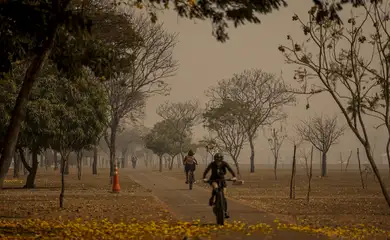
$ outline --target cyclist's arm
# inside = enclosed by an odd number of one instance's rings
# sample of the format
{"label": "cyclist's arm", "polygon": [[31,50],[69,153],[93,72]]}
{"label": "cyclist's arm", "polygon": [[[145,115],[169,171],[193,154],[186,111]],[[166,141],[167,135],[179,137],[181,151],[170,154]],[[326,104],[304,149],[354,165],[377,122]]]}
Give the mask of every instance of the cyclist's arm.
{"label": "cyclist's arm", "polygon": [[210,163],[205,170],[203,174],[203,179],[207,178],[206,177],[206,176],[211,169],[212,163]]}
{"label": "cyclist's arm", "polygon": [[196,159],[194,157],[194,161],[197,166],[198,164],[198,163]]}
{"label": "cyclist's arm", "polygon": [[225,165],[227,169],[231,174],[233,177],[237,177],[236,176],[233,170],[227,162],[225,162]]}
{"label": "cyclist's arm", "polygon": [[183,165],[185,165],[186,164],[187,156],[185,156],[182,161],[183,161]]}

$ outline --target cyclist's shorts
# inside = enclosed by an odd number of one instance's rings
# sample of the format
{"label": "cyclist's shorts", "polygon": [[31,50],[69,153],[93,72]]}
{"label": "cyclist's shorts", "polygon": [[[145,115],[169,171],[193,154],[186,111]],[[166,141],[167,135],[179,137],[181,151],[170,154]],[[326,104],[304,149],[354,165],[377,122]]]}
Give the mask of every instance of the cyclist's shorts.
{"label": "cyclist's shorts", "polygon": [[[228,187],[227,186],[226,181],[224,180],[222,181],[221,182],[221,186],[224,188]],[[213,182],[214,182],[211,178],[209,183],[211,187]]]}
{"label": "cyclist's shorts", "polygon": [[185,167],[185,171],[188,171],[186,172],[191,171],[195,171],[196,167],[196,165],[194,164],[186,164]]}

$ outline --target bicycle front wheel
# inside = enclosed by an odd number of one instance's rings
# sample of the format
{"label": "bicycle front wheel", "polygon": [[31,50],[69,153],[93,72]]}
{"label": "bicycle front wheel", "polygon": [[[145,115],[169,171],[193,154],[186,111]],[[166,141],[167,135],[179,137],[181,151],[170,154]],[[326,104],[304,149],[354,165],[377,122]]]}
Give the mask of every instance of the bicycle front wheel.
{"label": "bicycle front wheel", "polygon": [[224,214],[224,210],[225,200],[221,191],[218,191],[217,195],[215,196],[217,197],[216,202],[216,207],[215,205],[216,211],[215,211],[217,223],[219,225],[224,225],[225,216]]}

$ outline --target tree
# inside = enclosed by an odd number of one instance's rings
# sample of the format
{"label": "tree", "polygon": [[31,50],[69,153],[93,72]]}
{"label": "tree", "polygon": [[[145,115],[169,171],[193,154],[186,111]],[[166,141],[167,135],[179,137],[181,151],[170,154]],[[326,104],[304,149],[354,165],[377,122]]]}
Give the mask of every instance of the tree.
{"label": "tree", "polygon": [[[29,98],[25,120],[21,127],[21,133],[19,136],[16,147],[19,154],[23,154],[27,150],[32,153],[32,160],[31,165],[27,162],[24,155],[19,157],[28,174],[24,188],[35,188],[35,178],[38,167],[38,154],[43,154],[44,150],[48,148],[49,140],[54,131],[51,119],[53,118],[52,109],[52,104],[55,82],[54,78],[50,74],[56,69],[51,66],[45,66],[45,67],[38,78],[37,83],[33,88],[32,93]],[[16,100],[18,90],[21,86],[22,80],[27,66],[26,62],[21,61],[13,64],[13,69],[6,78],[3,79],[3,83],[0,87],[0,96],[2,105],[1,112],[1,132],[5,133],[6,129],[9,124],[12,107]],[[2,138],[0,142],[5,141]]]}
{"label": "tree", "polygon": [[274,158],[274,177],[276,181],[277,179],[277,172],[276,174],[278,162],[279,159],[281,146],[282,146],[284,141],[287,136],[286,133],[285,129],[282,124],[279,129],[272,128],[271,131],[269,139],[268,137],[268,141],[270,148],[270,149]]}
{"label": "tree", "polygon": [[166,154],[169,150],[169,139],[166,133],[166,126],[170,126],[165,122],[167,121],[162,121],[155,124],[150,132],[146,135],[144,139],[146,148],[151,150],[155,154],[159,157],[159,171],[162,172],[162,166],[163,162],[162,158],[164,154]]}
{"label": "tree", "polygon": [[[211,132],[216,134],[217,146],[223,146],[223,149],[230,155],[232,159],[235,164],[238,176],[241,176],[240,171],[238,159],[244,144],[247,142],[248,137],[243,126],[233,114],[229,111],[230,107],[225,105],[229,103],[221,103],[220,105],[214,106],[209,105],[203,115],[205,127]],[[211,103],[215,103],[217,101],[211,101]]]}
{"label": "tree", "polygon": [[[120,68],[122,72],[112,75],[105,83],[106,93],[109,97],[110,113],[110,119],[105,137],[108,146],[110,151],[110,175],[113,177],[116,147],[116,136],[118,131],[119,125],[123,119],[128,118],[132,120],[139,118],[144,108],[146,98],[154,94],[167,94],[169,90],[166,79],[174,75],[177,69],[177,62],[173,59],[172,52],[176,42],[176,35],[167,33],[164,29],[162,24],[154,24],[143,16],[136,17],[132,16],[128,16],[128,25],[132,26],[136,37],[135,41],[123,47],[123,52],[127,52],[131,48],[131,58],[127,64]],[[119,44],[123,38],[130,37],[134,32],[123,33],[122,38],[113,40],[113,43]]]}
{"label": "tree", "polygon": [[251,151],[250,160],[251,166],[249,171],[254,172],[254,160],[255,150],[254,143],[258,130],[260,126],[269,125],[279,120],[283,119],[287,116],[283,110],[283,106],[291,103],[295,100],[293,94],[287,92],[287,88],[281,78],[277,78],[272,74],[266,73],[258,69],[251,69],[238,74],[234,74],[232,78],[219,81],[217,86],[212,87],[207,93],[207,96],[217,103],[211,103],[216,105],[222,102],[226,104],[227,111],[231,112],[233,117],[243,126],[247,135]]}
{"label": "tree", "polygon": [[[288,63],[299,65],[297,72],[297,78],[303,87],[296,92],[311,94],[326,92],[340,109],[349,127],[364,148],[368,160],[377,178],[386,201],[390,208],[390,198],[373,157],[370,136],[367,130],[367,123],[364,116],[376,112],[386,116],[386,106],[388,102],[387,87],[389,83],[389,79],[385,77],[388,70],[381,72],[382,66],[387,66],[387,60],[380,61],[388,56],[386,48],[387,40],[387,29],[381,26],[386,21],[388,12],[384,10],[384,5],[378,1],[367,2],[363,1],[365,12],[362,18],[357,19],[354,15],[348,19],[348,25],[342,26],[325,15],[321,21],[316,20],[316,15],[320,10],[314,6],[309,12],[308,23],[305,22],[295,14],[292,19],[298,22],[303,28],[304,33],[308,38],[313,47],[303,47],[290,36],[288,38],[290,46],[280,46],[279,50],[283,53]],[[374,32],[368,37],[362,33],[366,26],[371,26],[374,25]],[[369,46],[372,50],[372,55],[368,57],[361,49],[367,49]],[[383,104],[376,105],[378,97]],[[380,66],[378,71],[371,70],[376,67]]]}
{"label": "tree", "polygon": [[88,149],[97,144],[107,120],[107,99],[104,93],[103,87],[101,83],[97,82],[92,72],[88,69],[84,69],[84,75],[77,79],[71,81],[58,77],[58,81],[55,85],[57,89],[57,102],[53,103],[53,111],[55,118],[53,118],[55,133],[52,137],[50,142],[51,148],[59,152],[61,156],[61,180],[60,207],[63,208],[65,185],[64,172],[65,174],[65,165],[68,160],[69,155],[71,151],[81,152],[82,149]]}
{"label": "tree", "polygon": [[313,117],[308,120],[302,122],[296,126],[296,130],[303,140],[309,142],[318,150],[322,152],[322,157],[321,176],[325,177],[327,173],[327,154],[331,147],[333,145],[337,143],[339,139],[344,133],[345,127],[338,127],[337,120],[337,116],[330,117],[322,115]]}
{"label": "tree", "polygon": [[178,137],[174,140],[178,142],[181,156],[184,158],[183,154],[185,141],[188,137],[189,138],[192,132],[192,128],[198,123],[201,118],[202,111],[201,111],[199,102],[196,99],[195,101],[177,102],[172,103],[167,101],[159,106],[157,110],[157,114],[165,120],[171,130],[175,132],[171,133],[176,137]]}
{"label": "tree", "polygon": [[141,128],[140,130],[137,126],[132,128],[127,128],[117,136],[117,147],[121,152],[122,158],[122,162],[121,164],[122,168],[126,167],[128,155],[130,154],[133,155],[135,151],[136,145],[141,145],[145,144],[143,142]]}
{"label": "tree", "polygon": [[[27,100],[40,69],[44,63],[51,51],[55,42],[58,31],[64,27],[73,31],[83,32],[91,27],[91,21],[84,13],[87,4],[83,1],[80,1],[69,9],[70,0],[54,0],[50,1],[40,1],[37,3],[33,1],[6,1],[1,3],[0,16],[2,20],[1,36],[2,48],[1,52],[4,57],[1,61],[0,75],[9,71],[11,67],[11,59],[16,60],[23,59],[29,55],[33,55],[32,60],[24,79],[13,111],[11,120],[7,132],[0,160],[0,171],[1,187],[5,176],[8,170],[16,143],[27,104]],[[228,37],[225,30],[227,26],[226,21],[232,21],[237,25],[242,24],[246,21],[258,23],[260,22],[255,13],[260,13],[264,14],[270,12],[274,9],[278,9],[282,3],[287,4],[282,0],[269,0],[259,3],[251,3],[241,4],[234,8],[226,8],[226,3],[221,4],[219,1],[215,5],[213,1],[202,2],[200,6],[192,4],[186,1],[174,2],[176,10],[181,17],[204,19],[212,19],[215,27],[214,33],[219,41],[224,41]],[[150,5],[152,20],[156,22],[155,6],[163,3],[152,1],[146,1],[147,5]],[[164,7],[168,8],[170,2],[166,2]],[[138,1],[136,5],[141,7],[140,3]],[[40,7],[36,7],[38,3]]]}
{"label": "tree", "polygon": [[[0,78],[10,70],[12,61],[24,59],[28,56],[32,56],[32,60],[27,71],[12,114],[12,119],[7,131],[6,140],[2,150],[0,161],[0,189],[10,165],[13,152],[16,144],[28,97],[41,67],[50,53],[56,41],[62,38],[56,38],[58,30],[69,29],[73,32],[84,33],[91,28],[92,22],[90,16],[85,14],[88,4],[84,1],[72,1],[74,8],[69,8],[71,0],[53,0],[49,1],[2,1],[0,11],[0,18],[2,19],[1,38],[2,47],[0,51],[2,58],[0,64]],[[228,38],[226,30],[229,22],[233,22],[236,27],[247,22],[260,23],[259,14],[266,14],[278,9],[282,6],[288,6],[284,0],[270,0],[241,2],[229,1],[225,2],[209,0],[196,3],[191,0],[162,2],[153,0],[131,2],[121,2],[107,3],[97,2],[102,5],[100,9],[111,7],[115,8],[122,3],[141,8],[145,5],[149,10],[152,21],[157,21],[156,10],[161,3],[168,10],[170,3],[174,4],[174,9],[180,17],[212,20],[213,26],[213,34],[218,41],[225,42]],[[323,11],[322,16],[328,15],[332,17],[337,16],[336,11],[342,8],[337,4],[331,4],[331,11]],[[352,2],[356,5],[362,4],[364,1],[348,0],[342,3]],[[321,1],[314,0],[314,4],[321,5]],[[103,61],[95,61],[100,64]],[[82,66],[76,64],[72,66]]]}

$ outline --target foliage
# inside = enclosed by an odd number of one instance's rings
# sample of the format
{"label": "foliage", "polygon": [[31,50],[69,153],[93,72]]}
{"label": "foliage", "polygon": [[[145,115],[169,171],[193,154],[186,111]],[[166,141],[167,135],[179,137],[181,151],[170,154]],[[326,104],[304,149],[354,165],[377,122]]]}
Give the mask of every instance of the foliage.
{"label": "foliage", "polygon": [[214,156],[214,154],[220,151],[221,151],[221,146],[219,146],[215,137],[212,137],[211,134],[208,136],[204,136],[201,141],[200,139],[198,146],[200,147],[204,147],[206,151],[206,152],[213,156]]}
{"label": "foliage", "polygon": [[[78,219],[71,221],[64,221],[61,219],[53,221],[47,221],[36,219],[30,219],[22,221],[2,221],[1,224],[7,230],[6,234],[2,233],[0,235],[2,239],[35,239],[37,235],[44,239],[51,239],[59,236],[63,238],[86,238],[90,236],[92,231],[96,238],[113,239],[153,238],[184,239],[188,237],[210,237],[228,232],[232,234],[239,233],[249,236],[257,232],[268,235],[277,234],[271,225],[262,223],[251,225],[238,221],[234,221],[218,228],[208,225],[200,224],[200,220],[189,222],[169,223],[165,221],[157,222],[149,222],[141,223],[137,222],[121,223],[116,223],[106,220],[99,221]],[[327,227],[313,228],[307,225],[289,224],[282,223],[278,220],[274,220],[279,231],[288,231],[303,232],[317,234],[322,234],[328,237],[340,237],[344,238],[357,239],[373,237],[384,237],[390,234],[389,232],[378,228],[365,226],[341,227]],[[25,233],[32,233],[36,236],[27,237]],[[18,237],[14,235],[16,232],[23,234]]]}
{"label": "foliage", "polygon": [[164,120],[155,124],[150,132],[146,135],[144,139],[146,148],[151,150],[155,154],[159,156],[160,157],[168,152],[170,147],[169,142],[173,140],[169,139],[169,134],[167,134],[166,128],[167,124]]}
{"label": "foliage", "polygon": [[198,101],[192,101],[180,102],[172,103],[167,101],[159,106],[157,110],[157,114],[162,117],[167,125],[167,129],[170,129],[172,133],[172,140],[178,144],[180,151],[179,153],[183,153],[186,141],[186,140],[191,139],[192,132],[192,128],[197,124],[201,117],[201,111],[200,106]]}
{"label": "foliage", "polygon": [[[69,122],[69,128],[60,133],[61,136],[75,140],[77,135],[79,139],[72,147],[71,150],[87,147],[95,141],[96,134],[102,131],[102,125],[106,120],[106,104],[104,95],[101,84],[95,81],[89,70],[85,69],[84,76],[67,84],[69,80],[62,78],[51,64],[47,64],[41,73],[33,89],[28,102],[25,121],[22,126],[21,133],[18,140],[18,147],[25,147],[39,152],[54,145],[54,140],[64,126]],[[0,95],[5,102],[2,106],[1,131],[5,132],[7,126],[14,102],[17,96],[17,92],[21,85],[24,73],[27,67],[26,62],[14,63],[13,71],[8,78],[3,79],[4,85],[1,86],[1,92],[7,95]],[[72,117],[66,113],[74,111]],[[73,118],[77,119],[77,122],[72,122]]]}
{"label": "foliage", "polygon": [[100,82],[97,82],[93,74],[89,69],[85,68],[84,73],[82,77],[71,81],[64,79],[59,76],[58,81],[56,85],[57,89],[57,101],[53,107],[56,118],[53,119],[56,131],[51,143],[51,147],[59,152],[68,151],[79,150],[90,147],[96,144],[103,130],[107,120],[107,99],[104,94],[104,91]]}
{"label": "foliage", "polygon": [[225,151],[231,156],[236,166],[239,175],[238,159],[244,144],[247,142],[248,137],[242,124],[234,117],[233,113],[229,111],[229,106],[222,102],[220,106],[209,106],[204,114],[203,113],[205,127],[211,132],[216,134],[217,145],[222,146]]}

